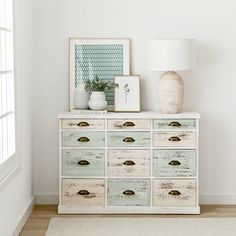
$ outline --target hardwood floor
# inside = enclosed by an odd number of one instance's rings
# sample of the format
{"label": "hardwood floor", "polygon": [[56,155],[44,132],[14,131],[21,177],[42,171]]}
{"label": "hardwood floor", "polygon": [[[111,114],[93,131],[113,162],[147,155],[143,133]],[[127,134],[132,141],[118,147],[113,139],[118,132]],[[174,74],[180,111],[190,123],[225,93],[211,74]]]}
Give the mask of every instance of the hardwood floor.
{"label": "hardwood floor", "polygon": [[[36,206],[35,206],[33,211],[31,215],[25,225],[20,235],[21,236],[44,236],[47,230],[48,225],[51,217],[59,216],[57,213],[57,206],[55,205],[38,205]],[[142,215],[142,217],[177,217],[181,218],[185,217],[190,218],[197,218],[199,217],[204,218],[213,217],[211,218],[218,217],[236,217],[236,205],[204,205],[202,206],[201,207],[201,215]],[[85,217],[82,215],[60,215],[60,217]],[[89,217],[111,217],[111,215],[92,215]],[[129,217],[129,215],[123,215],[123,217]],[[118,215],[112,215],[112,217],[116,217]],[[137,215],[133,217],[139,217],[139,215]]]}

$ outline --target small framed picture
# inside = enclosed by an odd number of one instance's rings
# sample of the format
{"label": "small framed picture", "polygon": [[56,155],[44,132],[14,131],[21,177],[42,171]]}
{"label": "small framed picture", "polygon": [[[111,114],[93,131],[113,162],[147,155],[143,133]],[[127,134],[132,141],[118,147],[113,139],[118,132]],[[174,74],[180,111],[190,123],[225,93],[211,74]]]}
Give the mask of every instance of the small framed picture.
{"label": "small framed picture", "polygon": [[136,75],[131,75],[127,76],[116,76],[114,82],[119,85],[119,87],[115,89],[115,102],[114,111],[121,112],[140,112],[140,76]]}

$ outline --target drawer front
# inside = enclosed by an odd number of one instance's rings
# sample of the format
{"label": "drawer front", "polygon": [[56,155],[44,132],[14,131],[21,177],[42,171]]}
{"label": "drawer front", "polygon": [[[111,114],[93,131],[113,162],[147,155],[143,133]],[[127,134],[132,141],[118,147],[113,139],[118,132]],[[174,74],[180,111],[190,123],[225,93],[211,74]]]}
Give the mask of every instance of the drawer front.
{"label": "drawer front", "polygon": [[137,132],[134,131],[130,132],[108,132],[108,146],[111,147],[149,147],[150,145],[150,132]]}
{"label": "drawer front", "polygon": [[69,149],[65,149],[63,150],[62,151],[62,175],[71,176],[104,176],[105,173],[104,168],[105,163],[104,162],[105,151],[103,150],[85,150]]}
{"label": "drawer front", "polygon": [[108,129],[140,129],[150,129],[150,120],[138,120],[140,119],[132,120],[125,119],[121,120],[120,119],[118,120],[108,120]]}
{"label": "drawer front", "polygon": [[128,176],[126,177],[135,176],[149,176],[150,174],[150,150],[108,150],[108,175],[111,176]]}
{"label": "drawer front", "polygon": [[104,185],[104,180],[100,179],[63,179],[62,182],[62,195],[61,197],[62,205],[67,206],[74,206],[72,207],[81,206],[104,206],[104,189],[105,183]]}
{"label": "drawer front", "polygon": [[196,151],[194,150],[154,150],[153,153],[153,172],[154,176],[161,177],[177,177],[192,176],[196,176]]}
{"label": "drawer front", "polygon": [[108,179],[108,205],[111,206],[150,206],[150,180],[146,179]]}
{"label": "drawer front", "polygon": [[194,132],[180,132],[182,131],[176,132],[157,132],[157,131],[153,133],[153,145],[156,147],[195,147],[196,145],[196,133]]}
{"label": "drawer front", "polygon": [[76,132],[70,131],[63,131],[62,134],[62,146],[65,147],[104,147],[105,145],[105,133],[100,131],[86,132],[87,131],[74,131]]}
{"label": "drawer front", "polygon": [[165,179],[154,179],[153,184],[153,205],[159,207],[186,207],[195,206],[196,204],[196,181],[194,180],[181,180],[175,179],[177,180]]}
{"label": "drawer front", "polygon": [[75,129],[82,130],[87,129],[85,130],[98,129],[105,129],[105,120],[99,119],[94,120],[92,119],[63,119],[62,122],[62,129]]}
{"label": "drawer front", "polygon": [[195,129],[196,127],[196,120],[194,119],[174,119],[176,120],[168,119],[156,119],[158,120],[153,120],[153,129],[175,129],[173,130],[180,129]]}

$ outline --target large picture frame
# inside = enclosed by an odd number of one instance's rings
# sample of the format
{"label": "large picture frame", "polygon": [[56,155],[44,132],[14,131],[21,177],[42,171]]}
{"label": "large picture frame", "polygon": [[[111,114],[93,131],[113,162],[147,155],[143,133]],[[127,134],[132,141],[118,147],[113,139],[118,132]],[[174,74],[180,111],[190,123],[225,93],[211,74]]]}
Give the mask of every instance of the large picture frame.
{"label": "large picture frame", "polygon": [[[73,99],[74,95],[74,89],[86,79],[93,79],[97,75],[102,79],[106,80],[113,81],[116,75],[130,75],[130,39],[85,39],[71,38],[70,41],[70,110],[74,109]],[[114,91],[106,91],[106,99],[108,103],[108,110],[114,110]]]}
{"label": "large picture frame", "polygon": [[116,76],[115,79],[115,83],[119,85],[119,87],[115,89],[115,104],[114,111],[119,112],[140,112],[140,76],[138,75],[130,75],[128,76]]}

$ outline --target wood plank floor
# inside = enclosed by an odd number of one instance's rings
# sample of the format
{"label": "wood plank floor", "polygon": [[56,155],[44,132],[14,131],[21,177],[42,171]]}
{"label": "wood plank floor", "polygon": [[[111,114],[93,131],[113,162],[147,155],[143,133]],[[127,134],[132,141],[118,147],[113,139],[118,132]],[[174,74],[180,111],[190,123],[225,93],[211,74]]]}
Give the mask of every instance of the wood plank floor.
{"label": "wood plank floor", "polygon": [[[57,211],[57,205],[36,205],[31,215],[25,225],[20,235],[21,236],[44,236],[47,230],[50,219],[52,217],[58,216]],[[175,217],[184,218],[182,217],[191,218],[196,218],[200,217],[205,218],[211,217],[209,218],[230,217],[236,217],[236,205],[202,205],[201,208],[201,215],[142,215],[142,217]],[[118,215],[91,215],[91,217],[115,217]],[[82,215],[60,215],[60,217],[69,217],[67,218],[76,217],[85,217]],[[123,215],[123,217],[129,217],[129,215]],[[140,217],[140,215],[137,215],[133,217]]]}

